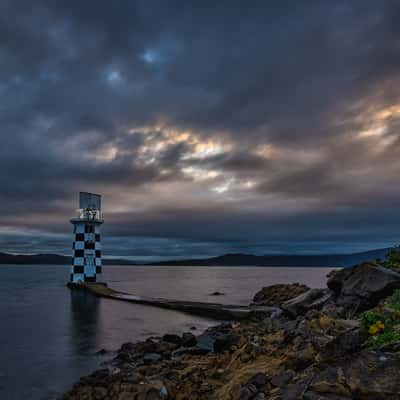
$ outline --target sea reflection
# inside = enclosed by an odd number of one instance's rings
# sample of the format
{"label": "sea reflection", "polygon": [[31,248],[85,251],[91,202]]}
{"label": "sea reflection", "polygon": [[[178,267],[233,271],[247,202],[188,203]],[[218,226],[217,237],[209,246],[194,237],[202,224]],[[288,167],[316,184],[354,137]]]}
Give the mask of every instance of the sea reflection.
{"label": "sea reflection", "polygon": [[70,336],[71,346],[75,351],[77,355],[89,354],[95,352],[98,346],[99,304],[100,299],[91,294],[81,290],[70,290],[70,297],[71,300],[70,305],[71,331]]}

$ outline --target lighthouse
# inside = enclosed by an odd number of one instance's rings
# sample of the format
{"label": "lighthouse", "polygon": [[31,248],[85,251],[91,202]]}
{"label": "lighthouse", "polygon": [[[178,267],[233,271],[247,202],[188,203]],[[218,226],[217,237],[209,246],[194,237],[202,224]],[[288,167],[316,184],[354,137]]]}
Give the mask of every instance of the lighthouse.
{"label": "lighthouse", "polygon": [[90,282],[96,282],[97,274],[102,272],[101,254],[100,227],[103,222],[101,211],[101,196],[97,194],[84,192],[80,192],[79,197],[79,208],[77,211],[77,216],[70,220],[74,227],[73,257],[70,281],[75,283]]}

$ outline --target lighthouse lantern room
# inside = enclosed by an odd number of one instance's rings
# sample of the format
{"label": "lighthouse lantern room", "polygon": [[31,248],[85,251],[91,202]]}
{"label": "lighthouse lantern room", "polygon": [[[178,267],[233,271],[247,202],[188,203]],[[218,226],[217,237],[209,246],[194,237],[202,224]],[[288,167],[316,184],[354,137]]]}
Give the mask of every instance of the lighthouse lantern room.
{"label": "lighthouse lantern room", "polygon": [[77,216],[70,220],[74,227],[73,258],[71,276],[71,282],[79,283],[80,282],[96,282],[97,274],[102,273],[100,231],[100,227],[103,222],[101,211],[101,195],[84,192],[80,192],[79,199],[79,208],[77,211]]}

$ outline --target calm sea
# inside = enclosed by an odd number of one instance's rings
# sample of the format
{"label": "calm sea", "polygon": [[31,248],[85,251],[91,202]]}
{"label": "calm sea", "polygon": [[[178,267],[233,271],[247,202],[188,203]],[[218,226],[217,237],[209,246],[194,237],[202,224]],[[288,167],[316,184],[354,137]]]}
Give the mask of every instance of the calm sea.
{"label": "calm sea", "polygon": [[[190,329],[193,325],[200,331],[217,322],[167,310],[104,299],[98,299],[92,296],[69,291],[65,286],[69,273],[69,266],[14,266],[0,265],[0,400],[39,399],[55,399],[83,375],[90,373],[111,355],[101,356],[94,354],[101,349],[117,350],[123,342],[140,340],[150,335],[159,335],[165,333],[178,333]],[[133,266],[106,266],[102,277],[111,287],[140,295],[247,305],[256,291],[261,287],[276,283],[295,282],[305,283],[311,287],[324,287],[329,268],[266,268],[244,267],[167,267]],[[210,297],[213,291],[223,292],[226,296]]]}

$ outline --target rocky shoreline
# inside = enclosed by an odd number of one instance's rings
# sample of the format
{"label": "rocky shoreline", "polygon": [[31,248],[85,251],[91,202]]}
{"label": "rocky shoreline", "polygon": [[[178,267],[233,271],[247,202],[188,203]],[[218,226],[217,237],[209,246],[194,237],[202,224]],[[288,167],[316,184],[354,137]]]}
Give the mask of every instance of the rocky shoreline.
{"label": "rocky shoreline", "polygon": [[293,400],[297,399],[314,400],[400,400],[400,274],[372,263],[365,263],[349,269],[335,271],[330,274],[326,289],[310,289],[303,285],[275,285],[261,289],[254,297],[255,304],[265,306],[264,311],[256,311],[244,320],[222,324],[208,329],[196,337],[191,331],[180,336],[167,334],[162,337],[152,337],[142,342],[123,344],[115,358],[90,376],[82,378],[62,399],[67,400],[133,400],[182,399],[201,400],[211,399],[232,400]]}

